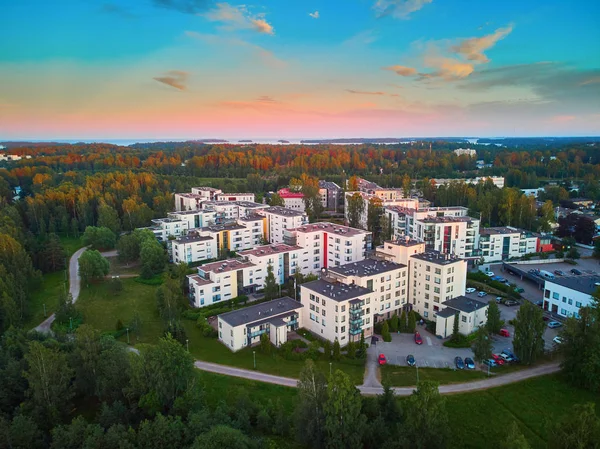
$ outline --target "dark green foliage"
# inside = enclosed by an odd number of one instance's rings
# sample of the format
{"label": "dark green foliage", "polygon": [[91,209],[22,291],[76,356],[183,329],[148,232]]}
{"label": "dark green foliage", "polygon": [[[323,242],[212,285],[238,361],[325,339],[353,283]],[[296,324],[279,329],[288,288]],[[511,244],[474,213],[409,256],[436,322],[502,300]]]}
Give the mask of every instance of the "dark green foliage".
{"label": "dark green foliage", "polygon": [[527,364],[534,363],[543,352],[544,346],[543,335],[546,328],[546,324],[543,320],[543,311],[529,301],[525,301],[520,308],[514,321],[514,336],[513,345],[515,353],[522,363]]}
{"label": "dark green foliage", "polygon": [[383,339],[383,341],[387,342],[391,342],[391,337],[389,328],[388,321],[384,321],[382,326],[381,335]]}
{"label": "dark green foliage", "polygon": [[416,314],[414,310],[411,310],[408,315],[408,332],[410,333],[414,333],[416,329]]}
{"label": "dark green foliage", "polygon": [[504,321],[501,318],[501,314],[497,303],[494,299],[488,302],[488,317],[486,326],[490,334],[497,335],[500,331],[504,325]]}
{"label": "dark green foliage", "polygon": [[192,449],[221,449],[225,448],[232,449],[252,449],[257,447],[250,438],[245,435],[239,430],[222,425],[216,425],[210,429],[210,431],[198,437],[192,446]]}
{"label": "dark green foliage", "polygon": [[399,322],[400,320],[397,314],[395,312],[394,314],[390,320],[389,321],[389,331],[392,332],[398,332],[399,328]]}
{"label": "dark green foliage", "polygon": [[332,359],[335,361],[339,361],[341,358],[341,349],[339,341],[336,339],[333,344]]}
{"label": "dark green foliage", "polygon": [[518,424],[514,420],[509,429],[505,439],[500,445],[500,449],[530,449],[530,446],[527,440],[519,428]]}
{"label": "dark green foliage", "polygon": [[405,404],[405,432],[403,436],[410,446],[419,449],[428,449],[445,448],[449,441],[449,434],[448,417],[445,405],[445,400],[439,393],[438,388],[436,383],[429,381],[423,381],[418,384],[416,391],[408,398]]}
{"label": "dark green foliage", "polygon": [[490,358],[493,350],[493,343],[490,334],[486,328],[482,327],[477,331],[477,335],[472,347],[474,356],[474,360],[481,363],[485,360]]}
{"label": "dark green foliage", "polygon": [[269,336],[267,333],[263,333],[260,337],[260,349],[263,354],[270,354],[272,345],[270,341]]}
{"label": "dark green foliage", "polygon": [[350,341],[347,346],[346,348],[347,352],[347,357],[350,359],[355,359],[357,351],[356,344],[354,341]]}
{"label": "dark green foliage", "polygon": [[79,257],[79,275],[84,283],[88,284],[92,281],[101,280],[109,273],[109,261],[101,255],[99,251],[95,250],[87,250]]}
{"label": "dark green foliage", "polygon": [[96,250],[106,250],[113,249],[116,244],[116,234],[110,229],[106,227],[101,227],[87,226],[82,239],[84,246],[90,246]]}
{"label": "dark green foliage", "polygon": [[401,333],[403,333],[408,332],[408,328],[407,317],[406,311],[403,309],[399,319],[399,323],[398,328]]}
{"label": "dark green foliage", "polygon": [[156,240],[145,239],[141,244],[140,255],[140,260],[142,265],[142,269],[141,273],[142,277],[148,279],[160,273],[164,270],[167,261],[167,257],[161,244]]}
{"label": "dark green foliage", "polygon": [[583,404],[577,404],[573,406],[570,412],[566,414],[562,421],[548,426],[549,434],[548,443],[548,449],[597,449],[600,445],[600,419],[596,413],[594,402]]}
{"label": "dark green foliage", "polygon": [[269,264],[267,268],[267,274],[265,279],[264,288],[264,293],[267,300],[275,299],[278,295],[278,286],[275,277],[272,264]]}
{"label": "dark green foliage", "polygon": [[327,388],[324,375],[316,369],[312,360],[307,360],[303,369],[300,374],[298,385],[298,399],[296,405],[294,418],[298,440],[302,443],[316,449],[324,448],[325,440],[325,412],[324,408],[327,397]]}
{"label": "dark green foliage", "polygon": [[323,343],[323,351],[325,359],[328,360],[332,358],[332,345],[330,341],[329,340],[325,340]]}
{"label": "dark green foliage", "polygon": [[55,234],[49,234],[46,240],[40,243],[38,248],[34,255],[35,266],[45,273],[49,273],[65,269],[67,256],[58,236]]}

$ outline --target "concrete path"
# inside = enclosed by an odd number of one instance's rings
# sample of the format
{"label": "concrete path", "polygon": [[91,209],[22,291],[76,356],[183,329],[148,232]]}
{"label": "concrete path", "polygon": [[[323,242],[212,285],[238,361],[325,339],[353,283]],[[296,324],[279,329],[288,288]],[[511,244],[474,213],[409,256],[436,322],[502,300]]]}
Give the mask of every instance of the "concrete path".
{"label": "concrete path", "polygon": [[366,370],[363,383],[363,387],[372,388],[382,388],[382,384],[378,378],[378,360],[379,352],[376,345],[371,345],[367,350]]}
{"label": "concrete path", "polygon": [[[440,386],[439,390],[441,394],[449,394],[462,393],[487,389],[517,382],[531,378],[553,373],[558,372],[560,368],[558,363],[543,365],[529,369],[525,369],[511,373],[478,381],[466,383],[445,385]],[[195,367],[201,370],[213,373],[237,377],[289,387],[297,387],[297,379],[271,375],[259,372],[206,362],[200,361],[195,361]],[[377,395],[383,393],[383,388],[380,386],[365,385],[357,386],[362,395]],[[393,387],[394,393],[399,396],[410,396],[416,387]]]}

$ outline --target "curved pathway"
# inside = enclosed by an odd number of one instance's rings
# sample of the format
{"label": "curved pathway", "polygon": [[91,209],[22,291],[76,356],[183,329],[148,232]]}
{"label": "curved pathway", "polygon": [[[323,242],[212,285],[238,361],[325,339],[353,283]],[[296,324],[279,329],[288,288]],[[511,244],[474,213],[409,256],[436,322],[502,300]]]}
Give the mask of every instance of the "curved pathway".
{"label": "curved pathway", "polygon": [[[492,388],[517,382],[531,378],[553,373],[557,372],[560,368],[558,363],[552,363],[499,376],[492,377],[487,379],[466,383],[443,385],[439,387],[440,394],[447,394],[462,393]],[[238,368],[201,361],[195,361],[195,367],[201,370],[213,373],[237,377],[289,387],[296,387],[298,380],[296,379],[272,375],[260,372]],[[376,395],[384,393],[382,386],[373,386],[361,385],[357,387],[362,395]],[[415,387],[394,387],[393,389],[396,395],[403,396],[408,396],[412,394]]]}

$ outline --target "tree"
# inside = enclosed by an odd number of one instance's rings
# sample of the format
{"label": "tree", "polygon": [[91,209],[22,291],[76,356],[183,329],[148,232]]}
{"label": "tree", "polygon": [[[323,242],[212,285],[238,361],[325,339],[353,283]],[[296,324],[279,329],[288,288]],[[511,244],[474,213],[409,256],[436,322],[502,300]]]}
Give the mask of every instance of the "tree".
{"label": "tree", "polygon": [[329,340],[325,340],[323,343],[323,347],[324,353],[323,351],[326,360],[330,360],[332,357],[332,345],[330,341]]}
{"label": "tree", "polygon": [[285,202],[281,196],[277,193],[273,193],[270,198],[270,202],[269,203],[271,207],[278,206],[285,207]]}
{"label": "tree", "polygon": [[181,306],[184,300],[182,292],[178,280],[168,277],[162,285],[158,289],[156,293],[157,308],[162,319],[167,324],[178,319]]}
{"label": "tree", "polygon": [[90,246],[94,249],[111,249],[115,247],[116,243],[116,237],[115,233],[108,228],[104,227],[98,227],[88,226],[85,230],[84,234],[82,238],[84,245]]}
{"label": "tree", "polygon": [[184,447],[185,435],[186,427],[179,416],[165,416],[159,413],[153,420],[145,420],[141,422],[138,430],[137,437],[138,447],[153,449],[160,449],[168,447]]}
{"label": "tree", "polygon": [[350,228],[351,227],[358,228],[362,228],[362,217],[364,213],[365,209],[365,204],[364,200],[362,196],[359,192],[356,192],[351,195],[347,197],[347,215]]}
{"label": "tree", "polygon": [[347,183],[347,191],[352,192],[358,191],[359,189],[359,179],[358,177],[353,175],[349,179]]}
{"label": "tree", "polygon": [[339,361],[341,358],[341,349],[340,344],[337,338],[336,338],[333,344],[333,348],[332,359],[335,361]]}
{"label": "tree", "polygon": [[408,314],[408,332],[410,333],[414,333],[416,329],[416,315],[413,309]]}
{"label": "tree", "polygon": [[600,239],[596,239],[594,242],[594,247],[593,256],[598,259],[600,259]]}
{"label": "tree", "polygon": [[356,357],[357,347],[356,349],[356,344],[354,341],[350,341],[347,346],[346,348],[347,354],[346,354],[349,359],[355,359]]}
{"label": "tree", "polygon": [[111,230],[115,235],[119,234],[121,230],[121,222],[118,215],[117,211],[113,208],[104,203],[98,208],[98,226],[107,228]]}
{"label": "tree", "polygon": [[486,327],[490,334],[497,335],[500,331],[504,324],[504,322],[501,318],[501,313],[498,306],[497,301],[493,300],[489,301]]}
{"label": "tree", "polygon": [[366,356],[366,352],[367,346],[365,340],[364,330],[361,330],[361,334],[359,344],[357,355],[359,358],[363,358]]}
{"label": "tree", "polygon": [[597,449],[600,445],[600,420],[595,411],[595,405],[592,401],[584,404],[577,404],[573,406],[569,412],[565,414],[563,420],[549,427],[548,449]]}
{"label": "tree", "polygon": [[119,295],[123,290],[123,283],[120,277],[118,276],[113,276],[109,284],[109,289],[112,295]]}
{"label": "tree", "polygon": [[79,257],[79,274],[83,282],[87,284],[91,281],[103,279],[109,272],[109,261],[101,255],[97,250],[87,250]]}
{"label": "tree", "polygon": [[477,332],[476,337],[472,347],[474,358],[479,364],[486,360],[490,358],[493,350],[493,343],[489,335],[490,335],[489,331],[485,327],[481,327]]}
{"label": "tree", "polygon": [[298,382],[298,397],[295,409],[295,419],[297,435],[300,442],[315,449],[319,449],[324,447],[325,431],[325,417],[324,406],[327,399],[327,388],[324,375],[316,369],[313,361],[309,359],[302,370]]}
{"label": "tree", "polygon": [[406,311],[403,309],[400,316],[398,329],[399,328],[400,333],[404,333],[408,331],[407,316]]}
{"label": "tree", "polygon": [[192,449],[220,449],[224,448],[233,449],[251,449],[255,447],[251,439],[242,432],[241,431],[225,425],[215,425],[208,432],[198,436],[191,448]]}
{"label": "tree", "polygon": [[166,256],[162,245],[155,240],[146,240],[141,243],[140,258],[142,266],[141,276],[145,278],[150,278],[160,273],[164,270],[166,262]]}
{"label": "tree", "polygon": [[600,352],[600,309],[597,298],[590,305],[579,309],[579,318],[572,317],[568,319],[561,335],[562,339],[561,350],[563,354],[562,371],[568,380],[577,387],[585,388],[595,392],[600,392],[600,362],[597,357]]}
{"label": "tree", "polygon": [[270,354],[271,350],[271,344],[268,333],[262,333],[260,337],[260,349],[263,354]]}
{"label": "tree", "polygon": [[390,332],[398,332],[399,326],[399,318],[396,312],[394,314],[390,320],[389,321]]}
{"label": "tree", "polygon": [[361,413],[361,408],[362,402],[360,393],[353,384],[349,376],[340,370],[336,370],[331,377],[327,387],[327,399],[324,406],[325,414],[325,441],[327,449],[358,449],[362,447],[362,436],[365,429],[366,420],[365,416]]}
{"label": "tree", "polygon": [[100,332],[88,325],[83,324],[75,331],[74,347],[71,356],[71,364],[75,368],[76,388],[82,395],[91,396],[98,396],[97,382],[100,370],[99,364],[100,360],[100,354],[102,350]]}
{"label": "tree", "polygon": [[381,334],[383,341],[388,342],[392,341],[391,337],[388,322],[386,321],[384,321],[381,332]]}
{"label": "tree", "polygon": [[580,258],[580,254],[576,247],[574,246],[572,246],[567,252],[565,255],[566,258],[570,259],[575,260]]}
{"label": "tree", "polygon": [[459,337],[459,319],[460,313],[456,313],[454,316],[453,326],[453,330],[451,339],[454,341],[456,341]]}
{"label": "tree", "polygon": [[407,174],[404,174],[402,178],[402,186],[403,194],[405,198],[409,198],[411,192],[412,182],[410,178]]}
{"label": "tree", "polygon": [[528,365],[535,362],[538,356],[542,354],[544,346],[543,336],[546,326],[543,320],[543,311],[529,301],[525,301],[517,312],[514,322],[514,328],[515,326],[513,345],[515,353],[521,362]]}
{"label": "tree", "polygon": [[269,263],[267,269],[267,274],[265,280],[264,286],[264,290],[265,298],[269,300],[277,298],[278,292],[278,285],[274,273],[273,267],[271,263]]}
{"label": "tree", "polygon": [[37,260],[36,264],[44,273],[55,272],[65,268],[66,258],[66,253],[60,241],[59,237],[55,234],[49,234],[47,241],[45,241],[42,248],[37,255]]}
{"label": "tree", "polygon": [[554,210],[554,206],[551,200],[547,200],[541,207],[539,212],[540,218],[539,223],[539,230],[542,232],[551,232],[552,228],[551,224],[555,222]]}
{"label": "tree", "polygon": [[448,421],[448,417],[445,405],[445,399],[439,393],[437,383],[430,381],[421,381],[418,385],[416,389],[406,402],[405,407],[405,411],[406,420],[404,424],[404,436],[410,447],[418,449],[427,449],[446,448],[449,438],[448,432],[449,426]]}
{"label": "tree", "polygon": [[378,197],[374,197],[369,199],[367,211],[367,230],[372,232],[374,245],[378,245],[381,241],[381,219],[384,214],[383,204],[382,200]]}
{"label": "tree", "polygon": [[71,380],[73,376],[73,371],[69,366],[66,355],[55,348],[50,349],[45,347],[39,342],[34,341],[29,344],[29,351],[25,357],[29,367],[24,375],[30,385],[26,393],[34,406],[41,410],[44,418],[48,423],[57,423],[69,409],[68,405],[73,395]]}
{"label": "tree", "polygon": [[249,173],[246,178],[246,182],[247,188],[249,192],[259,193],[264,192],[265,188],[265,182],[263,178],[260,174],[256,173]]}
{"label": "tree", "polygon": [[530,446],[527,440],[521,431],[517,423],[514,420],[508,430],[505,440],[500,444],[500,449],[530,449]]}

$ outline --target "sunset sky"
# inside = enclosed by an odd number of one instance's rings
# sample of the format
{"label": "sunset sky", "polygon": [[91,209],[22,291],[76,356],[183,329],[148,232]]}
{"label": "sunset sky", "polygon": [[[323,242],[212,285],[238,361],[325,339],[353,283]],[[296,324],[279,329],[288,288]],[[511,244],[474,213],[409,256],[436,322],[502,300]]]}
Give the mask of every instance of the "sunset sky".
{"label": "sunset sky", "polygon": [[3,4],[0,31],[0,139],[181,138],[245,138],[455,136],[600,135],[600,0],[262,0],[246,4],[197,0],[21,0]]}

